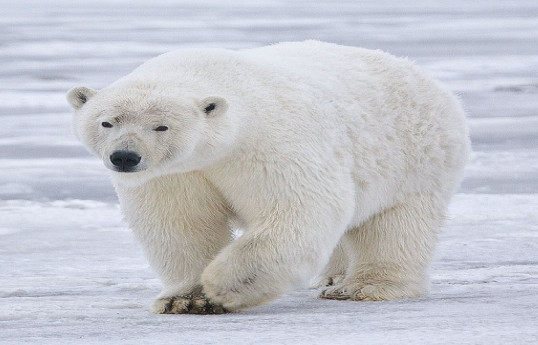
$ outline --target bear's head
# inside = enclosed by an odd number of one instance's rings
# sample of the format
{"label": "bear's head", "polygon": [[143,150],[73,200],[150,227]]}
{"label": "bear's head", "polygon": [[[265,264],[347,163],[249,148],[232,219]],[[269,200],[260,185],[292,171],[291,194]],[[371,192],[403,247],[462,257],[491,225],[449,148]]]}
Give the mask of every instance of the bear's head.
{"label": "bear's head", "polygon": [[221,159],[230,147],[235,137],[235,125],[228,115],[228,103],[224,98],[215,96],[196,97],[174,88],[160,88],[155,86],[121,85],[97,91],[86,87],[76,87],[70,90],[67,95],[68,101],[75,111],[73,123],[75,134],[88,150],[102,159],[106,167],[112,170],[116,181],[127,184],[139,184],[157,176],[178,172],[185,172],[201,169]]}

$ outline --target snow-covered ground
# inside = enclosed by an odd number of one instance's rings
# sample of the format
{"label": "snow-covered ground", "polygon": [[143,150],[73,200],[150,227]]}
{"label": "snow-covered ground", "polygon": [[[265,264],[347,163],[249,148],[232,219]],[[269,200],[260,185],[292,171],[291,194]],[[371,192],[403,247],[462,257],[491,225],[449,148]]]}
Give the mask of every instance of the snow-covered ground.
{"label": "snow-covered ground", "polygon": [[[538,4],[535,0],[495,1],[387,1],[272,0],[250,1],[164,1],[0,0],[0,344],[431,344],[538,344]],[[468,111],[474,150],[463,184],[450,209],[451,219],[446,223],[432,270],[432,295],[421,299],[384,302],[349,302],[317,300],[315,290],[299,290],[267,305],[237,314],[208,316],[182,315],[152,315],[147,308],[159,290],[159,281],[149,269],[139,247],[122,220],[105,168],[79,145],[70,130],[70,113],[63,96],[68,88],[81,84],[100,89],[150,57],[181,46],[253,47],[279,41],[311,38],[386,50],[400,56],[408,56],[460,94]]]}

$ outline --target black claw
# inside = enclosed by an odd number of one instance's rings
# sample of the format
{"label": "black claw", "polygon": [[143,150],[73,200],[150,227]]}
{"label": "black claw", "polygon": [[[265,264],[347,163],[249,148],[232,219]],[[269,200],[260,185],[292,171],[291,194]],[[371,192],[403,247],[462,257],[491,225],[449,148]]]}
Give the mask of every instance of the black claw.
{"label": "black claw", "polygon": [[195,310],[195,306],[192,299],[189,299],[187,305],[186,304],[187,313],[190,313],[194,308]]}
{"label": "black claw", "polygon": [[222,306],[218,305],[210,305],[211,307],[211,313],[214,314],[221,314],[228,313],[228,310]]}
{"label": "black claw", "polygon": [[176,300],[174,299],[170,299],[166,305],[165,304],[165,308],[164,313],[166,314],[170,313],[172,309],[173,303]]}

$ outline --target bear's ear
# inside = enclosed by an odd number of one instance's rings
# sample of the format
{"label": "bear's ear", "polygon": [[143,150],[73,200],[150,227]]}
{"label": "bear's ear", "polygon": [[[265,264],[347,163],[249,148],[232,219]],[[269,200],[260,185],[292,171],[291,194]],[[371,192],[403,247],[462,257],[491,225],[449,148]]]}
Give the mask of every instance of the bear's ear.
{"label": "bear's ear", "polygon": [[68,91],[67,95],[67,99],[70,104],[74,109],[78,109],[82,107],[87,101],[98,92],[90,88],[84,87],[75,87]]}
{"label": "bear's ear", "polygon": [[201,111],[205,113],[207,117],[213,117],[218,116],[223,114],[227,111],[228,107],[228,103],[224,98],[215,96],[211,96],[205,98],[198,103],[199,108],[200,107]]}

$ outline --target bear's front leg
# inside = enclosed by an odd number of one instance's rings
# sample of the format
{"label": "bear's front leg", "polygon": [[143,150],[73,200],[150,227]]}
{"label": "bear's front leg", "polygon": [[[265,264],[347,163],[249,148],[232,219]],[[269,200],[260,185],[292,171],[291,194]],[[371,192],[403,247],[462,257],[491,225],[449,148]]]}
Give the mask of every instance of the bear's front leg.
{"label": "bear's front leg", "polygon": [[246,223],[248,228],[244,235],[225,248],[208,266],[202,274],[203,291],[211,301],[223,305],[228,311],[235,311],[263,304],[277,297],[295,285],[306,282],[326,264],[341,235],[344,231],[351,217],[353,202],[349,196],[335,188],[324,196],[324,200],[319,199],[320,194],[310,195],[304,194],[298,199],[282,199],[282,193],[279,200],[269,198],[265,199],[269,204],[262,206],[267,208],[258,213],[258,217]]}
{"label": "bear's front leg", "polygon": [[151,307],[151,311],[155,313],[181,314],[185,313],[208,314],[216,314],[225,312],[221,305],[211,302],[203,295],[201,285],[201,274],[206,266],[231,239],[229,224],[230,211],[221,197],[207,181],[194,173],[162,176],[137,187],[128,187],[116,186],[125,217],[142,246],[151,266],[160,277],[163,287],[161,292]]}

